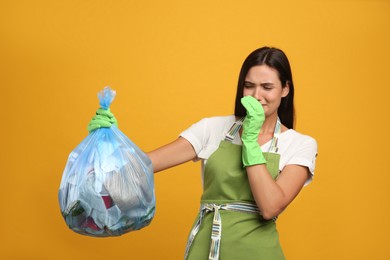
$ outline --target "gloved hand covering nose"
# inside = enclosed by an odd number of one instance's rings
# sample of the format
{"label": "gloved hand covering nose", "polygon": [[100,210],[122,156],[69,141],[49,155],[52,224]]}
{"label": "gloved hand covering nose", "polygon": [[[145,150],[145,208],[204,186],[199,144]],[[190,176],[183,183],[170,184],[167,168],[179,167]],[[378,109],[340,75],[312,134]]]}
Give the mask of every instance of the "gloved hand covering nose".
{"label": "gloved hand covering nose", "polygon": [[89,123],[87,128],[90,133],[95,130],[99,128],[108,128],[112,126],[113,125],[118,126],[117,120],[114,116],[110,111],[110,109],[99,108],[96,112],[96,114]]}
{"label": "gloved hand covering nose", "polygon": [[264,111],[262,105],[254,97],[250,96],[246,96],[241,99],[241,104],[245,107],[247,114],[243,122],[242,141],[243,145],[242,150],[242,160],[244,167],[260,164],[265,164],[266,162],[260,146],[258,142],[258,136],[265,119]]}

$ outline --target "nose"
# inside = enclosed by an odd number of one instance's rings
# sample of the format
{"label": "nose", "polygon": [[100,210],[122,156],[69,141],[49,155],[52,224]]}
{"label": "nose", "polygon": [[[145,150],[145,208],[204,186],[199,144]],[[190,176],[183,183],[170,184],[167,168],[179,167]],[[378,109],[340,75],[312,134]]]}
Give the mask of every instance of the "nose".
{"label": "nose", "polygon": [[256,86],[253,93],[253,97],[257,99],[259,101],[262,99],[261,88],[257,86]]}

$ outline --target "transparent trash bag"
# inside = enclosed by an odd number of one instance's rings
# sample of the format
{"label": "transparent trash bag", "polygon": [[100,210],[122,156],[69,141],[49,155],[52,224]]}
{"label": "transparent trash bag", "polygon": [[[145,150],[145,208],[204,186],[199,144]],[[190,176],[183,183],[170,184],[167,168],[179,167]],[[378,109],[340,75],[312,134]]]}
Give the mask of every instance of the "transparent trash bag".
{"label": "transparent trash bag", "polygon": [[[150,224],[154,216],[155,210],[155,201],[153,171],[150,159],[128,138],[114,125],[109,128],[100,128],[93,131],[70,153],[62,178],[59,191],[59,200],[61,211],[67,225],[74,231],[81,234],[95,237],[118,236],[131,231],[138,230]],[[114,91],[107,87],[99,93],[100,104],[102,108],[107,109],[115,96]]]}

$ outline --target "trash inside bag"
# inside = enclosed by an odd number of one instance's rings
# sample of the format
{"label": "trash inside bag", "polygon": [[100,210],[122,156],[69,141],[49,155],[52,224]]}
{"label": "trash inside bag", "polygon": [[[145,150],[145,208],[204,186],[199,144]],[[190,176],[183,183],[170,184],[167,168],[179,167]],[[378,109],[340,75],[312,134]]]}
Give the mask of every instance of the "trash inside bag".
{"label": "trash inside bag", "polygon": [[[70,153],[62,178],[59,191],[59,201],[62,214],[68,227],[79,234],[97,237],[118,236],[131,231],[138,230],[149,225],[154,216],[155,210],[154,178],[152,164],[149,158],[128,138],[113,124],[109,127],[96,128]],[[114,91],[107,87],[98,94],[101,108],[108,109],[115,95]]]}

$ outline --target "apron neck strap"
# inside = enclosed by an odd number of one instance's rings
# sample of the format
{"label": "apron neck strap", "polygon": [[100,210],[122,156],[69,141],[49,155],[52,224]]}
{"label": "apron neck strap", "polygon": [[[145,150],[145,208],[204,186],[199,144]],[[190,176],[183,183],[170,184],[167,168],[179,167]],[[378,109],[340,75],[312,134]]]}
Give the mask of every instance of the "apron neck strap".
{"label": "apron neck strap", "polygon": [[278,116],[277,121],[275,127],[274,133],[271,144],[269,150],[269,152],[276,153],[278,152],[278,146],[277,148],[278,143],[278,139],[281,133],[281,122]]}
{"label": "apron neck strap", "polygon": [[[227,133],[224,139],[226,141],[232,142],[237,134],[241,128],[245,117],[242,117],[237,120],[231,127]],[[277,153],[278,149],[277,145],[278,143],[278,139],[281,133],[281,122],[278,116],[276,123],[272,140],[271,145],[269,149],[269,152]]]}
{"label": "apron neck strap", "polygon": [[243,118],[240,118],[236,121],[234,123],[229,130],[226,135],[224,140],[231,142],[233,141],[237,133],[238,133],[242,126],[243,122],[245,118],[246,117],[241,117]]}

